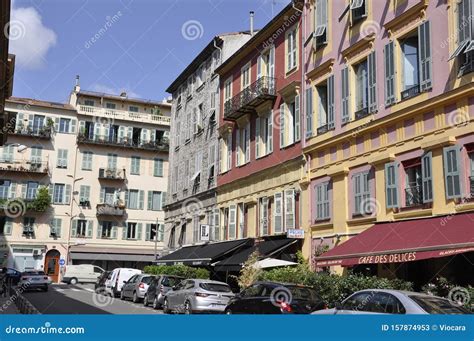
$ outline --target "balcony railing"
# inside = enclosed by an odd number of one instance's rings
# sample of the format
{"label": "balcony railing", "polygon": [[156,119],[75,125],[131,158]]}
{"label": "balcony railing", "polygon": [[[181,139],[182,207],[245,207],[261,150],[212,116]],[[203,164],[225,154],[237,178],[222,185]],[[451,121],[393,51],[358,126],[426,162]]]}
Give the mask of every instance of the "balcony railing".
{"label": "balcony railing", "polygon": [[23,230],[22,232],[23,236],[33,236],[34,234],[34,227],[32,226],[23,226]]}
{"label": "balcony railing", "polygon": [[122,216],[125,214],[125,210],[123,205],[112,205],[108,203],[103,203],[101,204],[97,204],[96,209],[96,215],[99,216]]}
{"label": "balcony railing", "polygon": [[405,189],[405,201],[406,207],[418,206],[423,204],[422,186],[411,186]]}
{"label": "balcony railing", "polygon": [[48,140],[51,139],[51,128],[45,127],[46,128],[33,129],[17,128],[19,129],[9,131],[8,134],[14,136],[19,136],[32,137],[40,139],[44,139]]}
{"label": "balcony railing", "polygon": [[134,141],[129,139],[125,137],[124,138],[112,137],[102,135],[98,135],[91,137],[84,134],[79,134],[77,138],[78,143],[110,146],[117,147],[138,149],[158,151],[167,151],[169,148],[169,142],[167,138],[163,138],[158,141],[140,141]]}
{"label": "balcony railing", "polygon": [[236,119],[245,114],[254,112],[256,107],[267,100],[274,100],[276,97],[276,91],[275,87],[276,79],[272,77],[261,77],[224,104],[224,119]]}
{"label": "balcony railing", "polygon": [[108,118],[112,120],[125,120],[138,122],[145,123],[150,123],[169,126],[171,121],[171,117],[159,115],[144,113],[133,112],[111,109],[82,105],[78,105],[78,111],[80,114],[97,117],[104,117]]}
{"label": "balcony railing", "polygon": [[369,112],[367,107],[361,109],[356,111],[355,114],[355,120],[360,119],[369,115]]}
{"label": "balcony railing", "polygon": [[404,100],[411,98],[419,94],[420,92],[420,86],[417,84],[401,92],[401,99]]}
{"label": "balcony railing", "polygon": [[124,181],[126,177],[125,176],[125,170],[121,170],[108,168],[100,168],[99,171],[98,179],[109,180],[115,180]]}
{"label": "balcony railing", "polygon": [[25,160],[1,159],[0,157],[0,171],[7,172],[17,172],[30,173],[48,174],[49,168],[47,161]]}

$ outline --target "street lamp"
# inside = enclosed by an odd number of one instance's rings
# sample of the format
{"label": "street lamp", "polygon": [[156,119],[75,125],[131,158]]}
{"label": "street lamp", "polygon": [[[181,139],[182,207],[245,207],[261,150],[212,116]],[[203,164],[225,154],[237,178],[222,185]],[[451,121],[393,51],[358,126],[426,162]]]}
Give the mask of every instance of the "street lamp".
{"label": "street lamp", "polygon": [[67,250],[68,264],[72,263],[71,262],[70,255],[71,240],[72,224],[73,219],[78,215],[73,215],[73,202],[76,202],[75,199],[74,195],[75,191],[75,186],[76,182],[84,179],[83,177],[77,178],[76,179],[74,175],[68,174],[67,177],[69,177],[73,179],[72,189],[71,193],[72,197],[72,201],[70,207],[70,213],[66,213],[70,218],[68,235],[67,244]]}

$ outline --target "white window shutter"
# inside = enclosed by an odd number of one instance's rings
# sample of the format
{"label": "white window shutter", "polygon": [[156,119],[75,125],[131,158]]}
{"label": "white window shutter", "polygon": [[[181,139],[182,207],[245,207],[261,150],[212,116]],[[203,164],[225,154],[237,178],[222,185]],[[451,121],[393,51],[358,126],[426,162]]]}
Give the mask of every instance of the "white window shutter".
{"label": "white window shutter", "polygon": [[292,229],[296,228],[295,227],[295,192],[292,188],[291,190],[286,190],[285,193],[285,208],[284,206],[285,212],[285,230]]}
{"label": "white window shutter", "polygon": [[241,162],[240,160],[241,150],[241,146],[240,135],[241,129],[236,129],[236,145],[235,152],[236,156],[235,165],[236,167],[240,166]]}
{"label": "white window shutter", "polygon": [[266,154],[272,153],[273,151],[273,128],[274,112],[275,111],[271,110],[268,120],[268,128],[267,132],[268,136],[267,137]]}
{"label": "white window shutter", "polygon": [[274,231],[275,233],[279,233],[283,232],[283,222],[282,218],[283,216],[283,193],[279,192],[274,194],[274,208],[273,212],[274,218]]}
{"label": "white window shutter", "polygon": [[300,95],[296,95],[298,96],[295,96],[295,103],[294,122],[294,130],[295,128],[294,137],[294,141],[296,142],[300,141],[301,137],[301,130],[300,119],[301,121],[300,114]]}
{"label": "white window shutter", "polygon": [[250,122],[246,125],[245,130],[245,163],[249,162],[250,160]]}
{"label": "white window shutter", "polygon": [[282,148],[286,146],[285,135],[285,103],[282,103],[280,106],[280,113],[279,111],[280,119],[280,148]]}
{"label": "white window shutter", "polygon": [[260,147],[261,141],[260,130],[260,126],[261,118],[259,117],[256,118],[255,135],[255,158],[259,158],[260,156]]}

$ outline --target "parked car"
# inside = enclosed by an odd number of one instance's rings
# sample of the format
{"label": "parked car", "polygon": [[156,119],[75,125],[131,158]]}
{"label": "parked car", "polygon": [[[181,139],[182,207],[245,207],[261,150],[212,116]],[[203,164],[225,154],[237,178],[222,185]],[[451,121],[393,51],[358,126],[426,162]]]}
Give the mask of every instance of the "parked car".
{"label": "parked car", "polygon": [[62,277],[62,282],[65,282],[74,285],[78,283],[93,283],[97,281],[97,279],[105,270],[98,266],[90,264],[82,264],[80,265],[68,265],[65,267],[65,271]]}
{"label": "parked car", "polygon": [[36,289],[41,289],[46,292],[48,289],[49,281],[47,276],[44,271],[37,271],[34,270],[30,271],[26,271],[21,273],[20,281],[17,285],[25,290]]}
{"label": "parked car", "polygon": [[111,271],[104,271],[97,279],[95,283],[94,288],[96,293],[104,293],[105,291],[105,283],[111,273]]}
{"label": "parked car", "polygon": [[422,293],[395,290],[377,289],[359,290],[347,298],[341,303],[337,303],[335,308],[314,312],[314,314],[464,314],[469,313],[466,309],[447,299]]}
{"label": "parked car", "polygon": [[167,275],[161,275],[154,278],[149,285],[147,292],[144,297],[143,302],[145,306],[149,305],[151,303],[154,309],[160,309],[164,301],[165,294],[178,284],[184,279],[183,277]]}
{"label": "parked car", "polygon": [[325,304],[314,288],[292,284],[287,284],[272,282],[256,282],[231,299],[225,310],[225,314],[286,314],[290,313],[295,314],[308,314],[314,311],[325,308]]}
{"label": "parked car", "polygon": [[111,273],[107,279],[105,285],[105,294],[115,297],[119,297],[123,286],[124,282],[128,281],[131,277],[137,274],[141,274],[142,272],[141,270],[130,268],[115,268]]}
{"label": "parked car", "polygon": [[222,282],[198,279],[188,279],[181,282],[165,294],[163,305],[163,311],[166,313],[172,312],[190,314],[200,312],[213,312],[222,313],[230,300],[234,295],[231,290],[228,284]]}
{"label": "parked car", "polygon": [[129,280],[125,282],[122,288],[120,298],[123,300],[131,298],[134,303],[140,302],[144,297],[147,291],[150,284],[154,277],[153,275],[145,274],[139,274],[132,276]]}

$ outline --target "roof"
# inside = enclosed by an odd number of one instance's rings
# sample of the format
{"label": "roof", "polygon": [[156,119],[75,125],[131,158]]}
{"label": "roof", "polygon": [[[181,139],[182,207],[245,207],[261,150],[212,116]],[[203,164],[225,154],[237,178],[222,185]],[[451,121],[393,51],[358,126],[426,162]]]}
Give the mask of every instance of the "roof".
{"label": "roof", "polygon": [[[225,61],[218,67],[216,68],[215,73],[222,74],[229,67],[241,61],[240,54],[243,54],[246,49],[257,43],[261,40],[268,38],[267,35],[273,31],[273,27],[280,19],[284,19],[288,11],[296,11],[293,6],[295,1],[292,1],[283,9],[270,21],[250,39],[243,45],[230,57]],[[295,0],[299,3],[303,2],[300,0]],[[249,49],[249,51],[253,51],[253,49]]]}
{"label": "roof", "polygon": [[444,257],[474,251],[474,231],[472,227],[474,222],[474,212],[461,214],[449,215],[390,222],[378,223],[345,242],[316,258],[316,265],[321,267],[334,265],[351,266],[361,264],[377,264],[410,262],[424,259]]}
{"label": "roof", "polygon": [[92,91],[86,90],[81,90],[78,92],[78,96],[86,96],[106,98],[115,100],[131,102],[143,104],[153,105],[167,107],[171,107],[171,104],[166,102],[154,100],[149,100],[129,97],[127,96],[123,97],[119,95],[110,94],[106,93]]}
{"label": "roof", "polygon": [[71,110],[75,111],[75,109],[72,105],[64,103],[48,101],[34,99],[26,98],[15,97],[11,97],[6,100],[7,103],[14,103],[27,105],[31,106],[31,105],[50,108],[54,108],[67,110]]}

